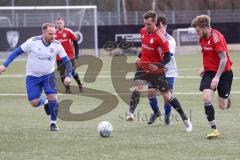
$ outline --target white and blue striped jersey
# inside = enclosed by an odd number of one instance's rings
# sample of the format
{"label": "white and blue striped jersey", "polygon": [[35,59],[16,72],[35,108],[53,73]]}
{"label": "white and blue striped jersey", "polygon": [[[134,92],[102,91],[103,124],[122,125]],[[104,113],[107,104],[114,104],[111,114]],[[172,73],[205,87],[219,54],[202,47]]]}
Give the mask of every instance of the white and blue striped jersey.
{"label": "white and blue striped jersey", "polygon": [[177,77],[178,75],[177,66],[176,61],[174,56],[175,56],[176,45],[176,41],[175,40],[171,35],[167,34],[166,35],[167,39],[169,43],[170,54],[171,52],[173,55],[172,54],[170,62],[165,65],[167,68],[168,69],[166,73],[165,72],[166,76],[167,77]]}
{"label": "white and blue striped jersey", "polygon": [[65,57],[67,55],[64,49],[59,41],[55,41],[47,45],[42,41],[42,36],[37,36],[29,39],[24,43],[20,46],[23,51],[28,54],[28,58],[27,62],[26,73],[27,77],[29,75],[37,77],[40,77],[54,72],[56,60],[55,59],[57,54],[61,58]]}

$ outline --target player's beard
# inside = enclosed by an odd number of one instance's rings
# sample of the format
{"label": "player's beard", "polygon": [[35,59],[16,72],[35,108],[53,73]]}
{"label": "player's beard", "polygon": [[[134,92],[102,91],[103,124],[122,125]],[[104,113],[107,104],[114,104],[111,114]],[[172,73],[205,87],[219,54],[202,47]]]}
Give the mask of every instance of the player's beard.
{"label": "player's beard", "polygon": [[54,40],[56,39],[52,38],[50,40],[51,43],[55,41]]}
{"label": "player's beard", "polygon": [[63,26],[59,26],[58,25],[57,30],[61,32],[64,28]]}
{"label": "player's beard", "polygon": [[203,32],[202,34],[202,38],[208,38],[208,36],[207,32]]}
{"label": "player's beard", "polygon": [[153,33],[155,28],[147,28],[147,30],[148,34],[152,34]]}
{"label": "player's beard", "polygon": [[49,40],[50,43],[54,42],[55,38],[56,37],[50,37]]}

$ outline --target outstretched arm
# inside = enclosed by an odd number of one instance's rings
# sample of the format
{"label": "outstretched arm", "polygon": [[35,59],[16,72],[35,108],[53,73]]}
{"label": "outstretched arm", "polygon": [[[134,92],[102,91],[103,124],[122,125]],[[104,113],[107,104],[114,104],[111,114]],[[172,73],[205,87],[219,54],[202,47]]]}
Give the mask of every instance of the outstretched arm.
{"label": "outstretched arm", "polygon": [[24,53],[24,51],[20,48],[22,47],[18,47],[17,49],[12,52],[4,62],[3,64],[5,67],[9,67],[8,66],[15,58]]}
{"label": "outstretched arm", "polygon": [[20,48],[22,47],[18,47],[17,49],[12,52],[4,62],[3,65],[0,66],[0,73],[4,72],[8,66],[15,58],[24,53],[24,51]]}

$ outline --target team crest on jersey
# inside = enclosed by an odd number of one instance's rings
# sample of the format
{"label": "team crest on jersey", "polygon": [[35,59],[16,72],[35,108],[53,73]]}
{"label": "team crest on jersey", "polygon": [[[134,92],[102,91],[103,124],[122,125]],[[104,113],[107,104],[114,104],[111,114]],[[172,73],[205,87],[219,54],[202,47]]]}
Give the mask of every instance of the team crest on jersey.
{"label": "team crest on jersey", "polygon": [[66,37],[66,35],[67,34],[63,33],[63,37]]}
{"label": "team crest on jersey", "polygon": [[53,53],[54,53],[54,49],[52,48],[50,48],[50,52]]}
{"label": "team crest on jersey", "polygon": [[208,40],[208,46],[210,44],[210,40]]}
{"label": "team crest on jersey", "polygon": [[144,35],[142,35],[142,40],[144,37]]}
{"label": "team crest on jersey", "polygon": [[154,41],[154,39],[152,37],[150,40],[151,45]]}
{"label": "team crest on jersey", "polygon": [[7,31],[6,34],[7,40],[10,47],[11,48],[15,48],[17,46],[19,38],[19,32],[17,31]]}

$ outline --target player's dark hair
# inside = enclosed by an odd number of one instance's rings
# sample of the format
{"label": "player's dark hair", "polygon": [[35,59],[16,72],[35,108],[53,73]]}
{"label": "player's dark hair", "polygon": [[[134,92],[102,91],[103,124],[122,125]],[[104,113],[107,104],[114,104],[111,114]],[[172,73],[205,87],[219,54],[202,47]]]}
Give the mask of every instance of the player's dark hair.
{"label": "player's dark hair", "polygon": [[56,18],[56,20],[63,20],[63,21],[65,20],[61,17],[57,17],[59,18]]}
{"label": "player's dark hair", "polygon": [[155,11],[151,10],[148,11],[143,14],[143,18],[145,19],[152,18],[155,22],[157,18],[157,15]]}
{"label": "player's dark hair", "polygon": [[157,18],[157,22],[156,26],[159,26],[160,24],[161,23],[166,26],[167,24],[167,20],[166,16],[162,15]]}
{"label": "player's dark hair", "polygon": [[55,25],[52,23],[43,23],[42,28],[42,30],[47,30],[48,27],[54,27],[55,29]]}
{"label": "player's dark hair", "polygon": [[196,28],[197,26],[201,28],[206,28],[204,27],[210,28],[210,17],[207,15],[202,15],[198,16],[194,19],[193,20],[191,24],[192,27]]}

